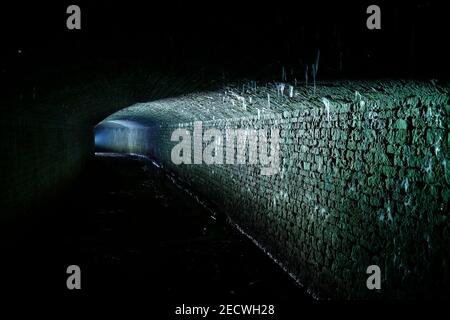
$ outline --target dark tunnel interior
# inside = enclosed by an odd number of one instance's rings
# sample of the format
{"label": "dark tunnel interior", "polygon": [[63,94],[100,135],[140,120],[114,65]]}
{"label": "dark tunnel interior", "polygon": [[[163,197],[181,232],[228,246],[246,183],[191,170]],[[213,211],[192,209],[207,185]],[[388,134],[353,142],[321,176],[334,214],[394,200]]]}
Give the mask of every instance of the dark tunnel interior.
{"label": "dark tunnel interior", "polygon": [[59,299],[69,302],[119,299],[142,303],[158,319],[181,319],[265,316],[274,319],[293,319],[307,309],[324,312],[338,305],[373,307],[388,301],[443,300],[450,299],[450,151],[450,66],[447,40],[450,29],[445,4],[435,1],[294,1],[267,3],[253,1],[201,2],[76,1],[7,2],[0,7],[0,124],[1,139],[0,214],[1,292],[13,301]]}

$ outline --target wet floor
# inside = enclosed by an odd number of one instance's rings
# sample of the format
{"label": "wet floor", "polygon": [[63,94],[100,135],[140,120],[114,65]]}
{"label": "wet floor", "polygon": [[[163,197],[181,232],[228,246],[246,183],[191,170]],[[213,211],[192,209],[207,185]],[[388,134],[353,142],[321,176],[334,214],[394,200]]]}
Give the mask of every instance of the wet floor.
{"label": "wet floor", "polygon": [[[220,216],[215,215],[171,181],[163,171],[144,159],[103,156],[93,160],[85,174],[70,193],[58,204],[53,204],[41,212],[35,212],[41,217],[9,239],[5,259],[2,267],[9,276],[5,288],[21,293],[50,294],[64,295],[69,298],[73,295],[92,297],[111,295],[118,297],[149,297],[160,313],[170,313],[178,304],[203,304],[248,303],[294,305],[301,305],[313,299],[255,245]],[[82,289],[77,292],[66,290],[66,267],[73,264],[80,266]]]}

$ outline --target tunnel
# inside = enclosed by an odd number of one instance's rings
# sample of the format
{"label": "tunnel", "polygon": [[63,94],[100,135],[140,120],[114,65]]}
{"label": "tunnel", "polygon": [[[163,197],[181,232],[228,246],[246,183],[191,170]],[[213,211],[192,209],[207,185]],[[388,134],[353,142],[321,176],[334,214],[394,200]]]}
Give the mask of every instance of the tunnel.
{"label": "tunnel", "polygon": [[[410,295],[432,295],[437,292],[447,292],[447,256],[449,181],[448,168],[448,89],[430,82],[373,81],[369,83],[353,81],[341,83],[323,81],[315,88],[280,82],[247,82],[231,83],[222,87],[198,88],[181,93],[174,90],[190,80],[170,79],[174,86],[160,86],[168,92],[159,93],[147,101],[127,96],[128,92],[94,85],[97,95],[93,112],[69,117],[63,109],[47,107],[50,114],[38,121],[35,114],[3,122],[1,127],[6,140],[6,157],[11,165],[2,177],[2,208],[15,208],[3,212],[22,212],[11,220],[25,221],[39,207],[68,188],[85,169],[91,156],[107,154],[141,155],[175,178],[197,197],[206,201],[213,212],[223,214],[229,222],[258,247],[299,285],[315,298],[380,298],[379,294],[366,291],[367,266],[381,265],[390,284],[383,289],[383,297],[406,297]],[[261,153],[260,135],[254,136],[256,144],[252,150],[251,134],[263,130],[267,156],[273,161],[262,164],[259,154],[251,164],[251,152]],[[183,139],[176,133],[180,131],[187,133],[188,148],[181,152],[191,154],[180,163],[174,163],[173,152]],[[81,89],[73,105],[89,102],[88,97],[91,87]],[[247,140],[227,141],[230,130],[247,135]],[[206,163],[204,155],[207,151],[220,156],[219,162]],[[229,163],[226,154],[231,150],[235,158]],[[217,130],[216,135],[205,136],[209,129]],[[31,158],[18,157],[25,149]],[[275,168],[274,172],[263,174],[264,168]],[[236,161],[241,146],[243,161]]]}
{"label": "tunnel", "polygon": [[[419,268],[442,272],[443,278],[446,271],[435,265],[433,255],[448,248],[438,246],[444,235],[435,232],[446,224],[445,214],[448,210],[447,132],[445,126],[449,119],[443,108],[448,101],[448,91],[423,83],[374,82],[369,88],[364,83],[350,82],[338,87],[325,81],[313,96],[310,89],[279,84],[260,84],[248,82],[214,91],[195,93],[173,98],[136,104],[112,114],[96,127],[97,148],[114,152],[144,155],[156,160],[166,170],[173,172],[189,187],[228,215],[232,222],[291,274],[294,279],[318,295],[332,296],[353,295],[364,297],[366,268],[371,265],[385,265],[385,277],[409,290],[418,286],[417,273]],[[251,145],[230,140],[226,133],[232,130],[276,131],[278,139],[267,146],[278,160],[272,159],[279,168],[270,174],[262,174],[262,163],[250,163]],[[172,135],[178,130],[187,131],[189,153],[182,163],[174,163],[173,152],[180,140]],[[223,161],[231,145],[235,149],[232,155],[237,156],[239,146],[245,145],[243,163]],[[219,161],[205,162],[205,154],[199,155],[200,162],[194,163],[195,154],[208,152],[208,145],[215,147]],[[418,250],[422,261],[410,261],[409,250]],[[386,288],[386,295],[400,295],[396,286],[390,290]],[[217,135],[206,136],[206,132],[212,128],[220,131]],[[200,141],[199,148],[193,145],[196,138]]]}
{"label": "tunnel", "polygon": [[[444,40],[448,29],[443,8],[432,1],[407,4],[381,4],[381,27],[369,24],[376,16],[366,4],[308,3],[261,5],[227,3],[219,8],[189,4],[116,4],[96,2],[79,4],[80,18],[65,5],[35,4],[24,9],[18,4],[10,4],[0,24],[4,45],[0,50],[0,131],[1,135],[0,182],[0,274],[4,275],[0,289],[18,299],[59,297],[73,303],[77,299],[134,300],[143,299],[162,318],[180,319],[190,312],[217,309],[232,302],[230,313],[248,306],[289,319],[302,313],[306,305],[321,308],[329,301],[367,301],[370,308],[383,301],[450,299],[450,172],[448,168],[450,140],[450,67]],[[69,27],[71,19],[81,19],[81,25]]]}

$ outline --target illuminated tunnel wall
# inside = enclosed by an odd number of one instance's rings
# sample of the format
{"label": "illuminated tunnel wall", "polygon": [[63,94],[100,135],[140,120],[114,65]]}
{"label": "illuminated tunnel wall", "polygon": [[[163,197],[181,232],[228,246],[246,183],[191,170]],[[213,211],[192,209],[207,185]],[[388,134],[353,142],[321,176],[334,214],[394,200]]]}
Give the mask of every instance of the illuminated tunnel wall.
{"label": "illuminated tunnel wall", "polygon": [[149,128],[138,122],[122,120],[113,120],[101,124],[95,128],[94,143],[95,143],[96,151],[119,153],[127,153],[131,151],[135,153],[146,154],[150,148]]}
{"label": "illuminated tunnel wall", "polygon": [[[449,154],[449,96],[447,88],[430,83],[406,82],[329,82],[316,87],[293,87],[283,84],[258,85],[254,83],[226,87],[221,90],[138,104],[113,114],[98,126],[96,132],[100,147],[111,151],[149,154],[182,179],[193,189],[225,213],[286,269],[294,277],[314,293],[323,297],[399,298],[411,296],[431,296],[439,290],[448,293],[450,254],[448,243],[450,239],[449,208],[450,189]],[[194,121],[202,121],[203,132],[210,128],[219,129],[223,134],[228,129],[279,129],[280,172],[276,174],[262,175],[260,165],[242,165],[172,164],[171,151],[178,142],[170,141],[173,130],[182,129],[194,135]],[[382,291],[368,291],[366,268],[375,263],[382,270]],[[196,152],[192,143],[192,158]],[[203,149],[210,143],[203,141]]]}

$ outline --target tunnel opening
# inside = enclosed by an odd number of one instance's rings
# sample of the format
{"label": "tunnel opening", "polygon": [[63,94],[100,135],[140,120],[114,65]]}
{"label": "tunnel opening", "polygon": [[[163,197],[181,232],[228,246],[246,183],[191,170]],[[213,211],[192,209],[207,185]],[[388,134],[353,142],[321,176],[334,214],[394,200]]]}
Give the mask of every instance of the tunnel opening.
{"label": "tunnel opening", "polygon": [[94,129],[95,153],[138,153],[145,154],[145,152],[149,150],[149,142],[150,144],[148,133],[149,127],[139,122],[127,120],[105,120],[96,125]]}

